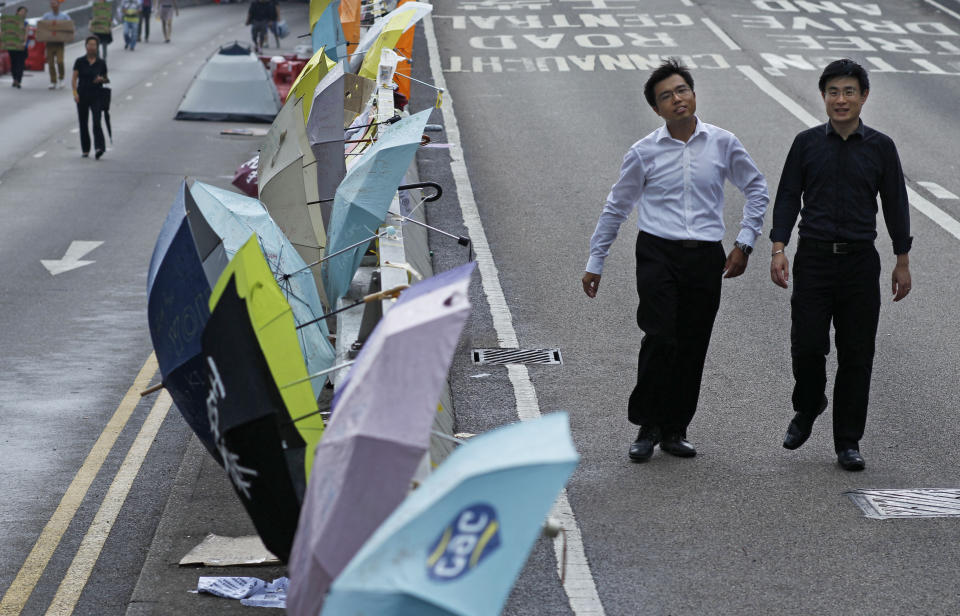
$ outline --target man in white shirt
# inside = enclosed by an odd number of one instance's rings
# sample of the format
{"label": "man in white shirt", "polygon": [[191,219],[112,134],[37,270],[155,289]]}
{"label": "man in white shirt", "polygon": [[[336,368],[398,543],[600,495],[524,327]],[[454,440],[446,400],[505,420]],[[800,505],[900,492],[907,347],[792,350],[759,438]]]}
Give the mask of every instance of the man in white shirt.
{"label": "man in white shirt", "polygon": [[[696,450],[686,439],[686,430],[696,411],[705,358],[721,294],[721,278],[733,278],[743,273],[762,224],[769,198],[765,179],[739,140],[732,133],[697,120],[693,79],[688,69],[671,58],[655,70],[644,86],[644,96],[653,110],[666,124],[635,143],[625,155],[618,181],[612,187],[590,242],[590,254],[582,280],[584,291],[591,299],[598,293],[603,263],[623,221],[637,208],[639,233],[636,244],[636,272],[639,301],[637,320],[643,335],[638,361],[638,379],[628,404],[628,419],[641,427],[637,438],[629,450],[629,457],[638,463],[650,459],[658,442],[663,451],[682,458],[696,456]],[[723,217],[724,183],[727,179],[746,195],[740,231],[729,255],[720,244],[725,232]]]}

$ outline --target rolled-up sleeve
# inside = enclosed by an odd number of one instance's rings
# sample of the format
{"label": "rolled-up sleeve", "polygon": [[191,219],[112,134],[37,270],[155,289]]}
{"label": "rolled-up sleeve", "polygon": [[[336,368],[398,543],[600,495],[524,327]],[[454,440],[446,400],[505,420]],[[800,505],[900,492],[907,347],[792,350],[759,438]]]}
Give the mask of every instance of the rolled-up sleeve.
{"label": "rolled-up sleeve", "polygon": [[639,201],[645,182],[645,172],[643,163],[635,148],[631,148],[624,157],[618,181],[612,186],[590,241],[590,252],[585,271],[601,275],[605,259],[609,253],[609,249],[618,234],[620,226],[629,216]]}
{"label": "rolled-up sleeve", "polygon": [[743,218],[741,222],[741,229],[737,236],[737,240],[752,247],[762,231],[764,215],[769,203],[769,194],[765,178],[742,144],[736,137],[732,137],[728,152],[728,161],[729,179],[744,195],[746,199],[743,210]]}

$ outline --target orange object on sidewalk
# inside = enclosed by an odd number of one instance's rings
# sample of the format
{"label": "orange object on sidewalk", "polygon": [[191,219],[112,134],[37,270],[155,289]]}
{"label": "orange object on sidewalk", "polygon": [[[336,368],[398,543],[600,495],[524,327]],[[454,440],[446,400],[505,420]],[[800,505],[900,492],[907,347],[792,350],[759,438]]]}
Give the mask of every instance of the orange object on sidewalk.
{"label": "orange object on sidewalk", "polygon": [[46,54],[46,43],[35,41],[35,36],[36,28],[28,25],[27,36],[28,51],[24,69],[34,71],[43,71],[47,69]]}
{"label": "orange object on sidewalk", "polygon": [[[404,58],[412,58],[414,43],[414,39],[416,26],[411,26],[408,30],[401,35],[394,48],[401,57],[395,72],[406,76],[408,78],[400,78],[394,77],[394,81],[398,86],[398,91],[409,101],[411,97],[411,82],[409,78],[411,75],[411,63]],[[398,8],[410,0],[400,0],[397,5]]]}
{"label": "orange object on sidewalk", "polygon": [[360,36],[360,24],[362,15],[361,4],[361,0],[341,0],[339,10],[344,36],[347,42],[347,53],[352,54],[355,50],[358,44]]}

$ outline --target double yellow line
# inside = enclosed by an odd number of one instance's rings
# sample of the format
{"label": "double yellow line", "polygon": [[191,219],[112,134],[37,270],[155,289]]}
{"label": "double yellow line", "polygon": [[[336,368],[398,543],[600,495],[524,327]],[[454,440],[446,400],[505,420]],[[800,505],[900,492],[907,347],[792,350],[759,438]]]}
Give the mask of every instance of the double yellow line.
{"label": "double yellow line", "polygon": [[[79,469],[52,516],[44,528],[19,572],[0,601],[0,616],[13,616],[21,613],[114,445],[141,399],[140,392],[147,388],[157,371],[158,365],[155,355],[151,354]],[[47,614],[71,614],[93,568],[150,447],[172,404],[169,394],[163,392],[156,401],[108,490],[102,503],[48,609]]]}

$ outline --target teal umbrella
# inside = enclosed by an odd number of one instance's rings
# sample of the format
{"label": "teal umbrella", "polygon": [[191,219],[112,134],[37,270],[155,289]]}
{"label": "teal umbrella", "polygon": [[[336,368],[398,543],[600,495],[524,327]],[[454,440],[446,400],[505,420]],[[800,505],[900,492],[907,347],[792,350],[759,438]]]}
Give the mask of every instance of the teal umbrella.
{"label": "teal umbrella", "polygon": [[460,447],[387,518],[336,579],[323,605],[322,616],[477,615],[499,614],[539,534],[551,506],[577,464],[578,457],[573,445],[566,413],[558,412],[533,420],[510,425],[474,438]]}
{"label": "teal umbrella", "polygon": [[[374,235],[385,219],[392,200],[416,153],[431,109],[427,109],[387,127],[379,135],[378,139],[349,169],[336,191],[328,231],[326,254],[331,255]],[[366,249],[364,244],[325,260],[321,270],[324,287],[330,306],[335,306],[337,301],[345,295]]]}
{"label": "teal umbrella", "polygon": [[[198,181],[189,190],[201,213],[215,233],[221,238],[228,257],[232,257],[254,233],[277,281],[292,309],[297,325],[313,321],[325,313],[311,272],[302,258],[270,216],[262,202],[253,198],[209,185]],[[310,374],[323,371],[334,364],[335,352],[330,342],[326,322],[322,320],[298,330],[300,345]],[[312,381],[314,392],[318,398],[325,380],[319,378]]]}

